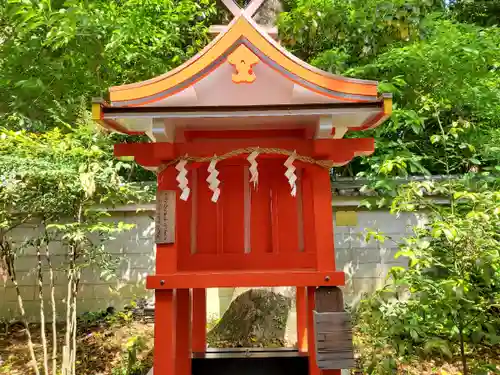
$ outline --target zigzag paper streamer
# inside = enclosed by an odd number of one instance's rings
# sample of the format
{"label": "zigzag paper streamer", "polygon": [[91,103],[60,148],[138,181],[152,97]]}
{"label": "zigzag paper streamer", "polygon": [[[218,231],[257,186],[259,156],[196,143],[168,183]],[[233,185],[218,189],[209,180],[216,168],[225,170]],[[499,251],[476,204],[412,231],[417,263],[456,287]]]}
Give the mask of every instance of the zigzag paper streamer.
{"label": "zigzag paper streamer", "polygon": [[187,175],[188,171],[185,167],[187,163],[187,160],[180,160],[175,167],[179,172],[176,178],[178,182],[178,186],[182,192],[180,196],[180,199],[186,201],[188,200],[190,193],[190,189],[188,186],[188,182]]}
{"label": "zigzag paper streamer", "polygon": [[247,159],[250,164],[249,170],[251,175],[250,182],[254,184],[254,189],[256,189],[257,188],[259,175],[258,170],[258,164],[256,160],[257,156],[259,155],[259,151],[254,151],[249,155]]}
{"label": "zigzag paper streamer", "polygon": [[220,182],[218,179],[219,171],[216,170],[217,159],[214,158],[210,163],[208,169],[209,175],[206,181],[209,183],[209,187],[213,192],[212,199],[211,197],[212,202],[216,203],[218,201],[220,194],[220,189],[218,188],[220,184]]}
{"label": "zigzag paper streamer", "polygon": [[288,179],[289,184],[291,188],[291,194],[294,198],[296,196],[297,188],[296,184],[297,178],[296,174],[295,173],[296,167],[292,164],[295,160],[295,153],[294,153],[286,160],[284,164],[287,168],[285,175]]}

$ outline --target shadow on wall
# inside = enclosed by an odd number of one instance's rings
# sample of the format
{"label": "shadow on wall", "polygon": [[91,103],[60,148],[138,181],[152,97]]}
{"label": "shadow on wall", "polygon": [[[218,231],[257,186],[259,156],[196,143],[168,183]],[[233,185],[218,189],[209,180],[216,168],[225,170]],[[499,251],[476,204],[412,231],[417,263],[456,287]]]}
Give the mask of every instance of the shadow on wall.
{"label": "shadow on wall", "polygon": [[[147,275],[154,272],[155,257],[153,212],[114,212],[104,220],[116,222],[121,221],[130,224],[136,224],[132,230],[116,234],[114,238],[104,243],[106,251],[119,259],[119,267],[109,275],[104,269],[87,268],[82,271],[81,280],[79,285],[77,309],[79,314],[90,311],[103,310],[110,306],[121,309],[132,300],[138,297],[150,298],[153,294],[145,290],[145,279]],[[37,260],[35,247],[22,246],[28,241],[39,234],[35,224],[28,224],[15,229],[12,234],[14,245],[22,248],[16,261],[17,276],[28,320],[35,321],[39,320],[38,282],[36,272]],[[65,301],[67,294],[67,277],[63,267],[67,264],[66,250],[60,242],[55,241],[50,243],[51,258],[54,270],[56,305],[59,319],[65,319]],[[0,316],[7,320],[16,319],[19,315],[16,290],[9,280],[5,280],[3,286],[0,290]],[[47,311],[50,304],[50,294],[48,268],[44,261],[44,301]]]}
{"label": "shadow on wall", "polygon": [[[399,250],[399,246],[405,238],[411,235],[413,227],[425,225],[425,216],[411,213],[392,215],[386,211],[350,211],[349,220],[344,220],[346,211],[336,212],[334,216],[335,234],[336,268],[346,273],[346,284],[344,291],[346,303],[357,304],[364,294],[372,292],[386,283],[386,277],[390,269],[395,266],[406,267],[409,259],[405,257],[393,258]],[[367,229],[378,231],[391,238],[382,243],[374,239],[365,241]]]}
{"label": "shadow on wall", "polygon": [[[346,273],[345,299],[347,303],[356,303],[365,292],[369,292],[384,284],[387,273],[392,266],[407,266],[407,258],[394,259],[399,243],[410,234],[412,226],[425,224],[425,217],[413,214],[392,215],[386,211],[357,211],[347,208],[335,213],[335,232],[336,268]],[[139,297],[152,298],[152,293],[145,290],[146,275],[154,273],[155,253],[153,212],[130,212],[114,212],[107,220],[136,224],[132,230],[118,234],[116,238],[105,243],[107,251],[120,258],[120,266],[112,278],[107,279],[100,277],[103,270],[87,269],[83,272],[79,290],[78,309],[80,313],[105,309],[110,305],[120,310],[133,299]],[[27,313],[31,320],[38,320],[39,308],[36,274],[36,253],[34,248],[26,248],[17,260],[18,278]],[[210,320],[217,320],[226,311],[232,301],[248,288],[216,289],[207,291],[207,313]],[[17,298],[15,290],[8,280],[6,287],[0,290],[0,315],[6,319],[12,319],[18,316]],[[57,310],[63,313],[66,294],[66,274],[61,270],[55,270]],[[13,235],[17,245],[36,235],[36,225],[27,225],[16,229]],[[382,244],[374,240],[367,242],[363,239],[367,228],[381,231],[393,239]],[[53,242],[51,246],[55,266],[61,268],[66,259],[61,243]],[[44,275],[44,300],[49,301],[48,274]],[[293,288],[277,288],[276,291],[287,296],[294,292]]]}

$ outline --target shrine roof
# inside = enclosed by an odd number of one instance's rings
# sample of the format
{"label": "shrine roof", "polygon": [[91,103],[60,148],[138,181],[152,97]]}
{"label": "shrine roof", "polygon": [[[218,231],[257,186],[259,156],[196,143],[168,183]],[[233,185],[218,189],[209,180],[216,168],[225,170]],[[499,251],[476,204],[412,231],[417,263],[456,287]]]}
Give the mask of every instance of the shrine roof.
{"label": "shrine roof", "polygon": [[168,141],[169,134],[157,135],[169,127],[175,130],[194,127],[188,119],[197,118],[196,125],[208,130],[214,128],[211,122],[214,118],[223,120],[217,130],[241,128],[231,122],[231,118],[247,118],[245,128],[260,129],[264,121],[266,128],[282,127],[285,122],[297,127],[319,127],[325,116],[336,123],[330,126],[345,129],[336,135],[343,134],[348,130],[362,130],[376,126],[389,116],[392,106],[390,96],[378,96],[378,82],[351,78],[334,75],[311,66],[290,53],[253,20],[248,9],[233,11],[235,18],[217,37],[195,56],[180,66],[167,73],[145,81],[109,88],[109,101],[97,100],[93,106],[94,119],[107,128],[127,134],[146,133],[154,140]]}
{"label": "shrine roof", "polygon": [[[233,20],[226,30],[217,37],[199,53],[191,59],[177,68],[163,75],[141,82],[112,87],[109,90],[110,105],[116,107],[123,107],[153,105],[169,106],[173,105],[164,99],[180,94],[200,81],[207,78],[219,68],[229,65],[225,70],[229,72],[228,77],[232,77],[231,73],[238,68],[238,60],[235,65],[229,62],[233,56],[246,63],[243,68],[250,66],[254,73],[252,82],[245,81],[243,76],[241,81],[233,82],[250,87],[253,83],[257,83],[260,78],[266,78],[262,86],[273,84],[273,79],[268,80],[273,72],[265,71],[265,77],[259,77],[259,71],[269,67],[273,70],[302,88],[327,97],[336,101],[367,102],[377,100],[377,82],[343,77],[320,70],[299,59],[287,51],[262,30],[252,19],[243,14]],[[215,102],[211,105],[226,104],[232,100],[226,100],[224,93],[219,92],[219,103]],[[174,105],[180,105],[184,100],[186,105],[194,105],[187,96],[177,100]],[[257,98],[251,95],[246,97],[247,103],[237,103],[252,105]],[[265,64],[263,69],[258,69],[260,61]],[[306,99],[301,102],[311,102]]]}

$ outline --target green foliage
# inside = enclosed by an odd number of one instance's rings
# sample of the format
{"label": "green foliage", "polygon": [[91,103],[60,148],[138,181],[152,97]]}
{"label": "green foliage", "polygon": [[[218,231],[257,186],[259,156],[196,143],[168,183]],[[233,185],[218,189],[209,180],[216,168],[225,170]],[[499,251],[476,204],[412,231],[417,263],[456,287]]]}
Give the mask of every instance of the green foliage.
{"label": "green foliage", "polygon": [[[425,109],[427,99],[421,104],[417,102],[424,96],[432,98],[439,105],[438,110],[455,117],[470,118],[473,113],[476,121],[499,121],[498,85],[500,78],[498,70],[500,51],[500,30],[496,28],[482,28],[474,26],[457,24],[450,21],[428,21],[426,25],[426,38],[403,47],[394,47],[378,56],[374,62],[352,72],[351,74],[374,77],[392,84],[392,90],[401,106],[416,105]],[[435,111],[431,106],[428,110]]]}
{"label": "green foliage", "polygon": [[82,98],[89,104],[91,97],[100,95],[110,86],[149,78],[166,72],[195,54],[207,42],[206,27],[215,10],[214,1],[172,0],[83,1],[75,0],[64,1],[38,0],[23,1],[17,0],[3,0],[0,4],[0,22],[3,26],[0,32],[0,71],[0,114],[13,118],[8,124],[17,128],[42,129],[60,125],[61,121],[74,122]]}
{"label": "green foliage", "polygon": [[106,310],[98,311],[90,311],[85,313],[78,317],[79,329],[83,330],[87,330],[91,328],[96,326],[119,327],[132,323],[134,319],[133,312],[131,311],[115,311],[115,309],[109,306]]}
{"label": "green foliage", "polygon": [[454,0],[450,2],[451,10],[455,18],[460,21],[474,23],[485,26],[500,25],[500,1],[496,0]]}
{"label": "green foliage", "polygon": [[[283,4],[285,12],[280,15],[279,24],[282,43],[299,56],[319,67],[335,73],[380,80],[382,92],[392,91],[395,96],[395,111],[392,121],[371,133],[377,138],[377,152],[374,158],[358,160],[346,168],[338,169],[339,173],[355,175],[359,172],[371,174],[380,169],[388,171],[388,176],[425,173],[438,174],[446,173],[440,161],[445,153],[441,142],[431,142],[429,134],[442,135],[439,121],[447,134],[456,123],[461,130],[453,148],[456,165],[450,167],[450,172],[461,173],[474,169],[494,168],[498,157],[499,86],[498,62],[500,40],[498,28],[459,24],[456,20],[489,26],[495,22],[476,22],[476,14],[494,16],[498,1],[455,1],[448,7],[442,0],[353,0],[285,0]],[[74,122],[81,102],[89,103],[91,97],[101,94],[110,86],[149,78],[170,70],[195,54],[207,41],[206,30],[210,23],[227,18],[226,9],[216,8],[214,0],[192,1],[152,0],[139,3],[135,0],[86,2],[75,0],[65,2],[4,0],[0,6],[1,41],[0,52],[0,110],[3,126],[16,129],[22,128],[39,130]],[[150,174],[133,172],[135,179],[153,179]]]}
{"label": "green foliage", "polygon": [[[298,0],[284,2],[288,11],[280,15],[280,33],[284,42],[299,56],[333,72],[337,72],[339,57],[345,66],[368,61],[392,43],[403,43],[419,37],[422,19],[429,11],[443,7],[440,1],[411,1],[398,0],[394,1],[374,0],[365,1],[361,0],[348,1],[336,0]],[[336,55],[334,59],[337,63],[331,65],[332,58]]]}
{"label": "green foliage", "polygon": [[361,165],[353,166],[357,170],[361,169],[366,174],[374,173],[388,176],[429,173],[434,174],[465,173],[475,170],[497,170],[500,156],[498,124],[500,120],[500,75],[498,69],[500,50],[500,29],[494,27],[486,29],[468,25],[461,25],[448,21],[431,21],[428,26],[428,38],[402,48],[395,47],[379,55],[373,63],[351,70],[351,74],[383,80],[383,89],[393,92],[396,104],[392,119],[384,126],[372,132],[377,139],[377,151],[375,156],[363,160]]}
{"label": "green foliage", "polygon": [[[37,249],[39,262],[39,283],[43,286],[42,259],[47,262],[52,277],[54,269],[50,253],[50,244],[57,240],[65,252],[64,263],[57,268],[66,273],[68,285],[66,299],[66,324],[65,349],[76,351],[75,345],[71,345],[71,335],[76,333],[76,311],[78,288],[83,268],[92,268],[101,272],[101,276],[107,278],[113,277],[120,258],[109,255],[104,246],[104,241],[111,239],[114,234],[130,229],[132,225],[117,221],[105,220],[109,215],[102,207],[148,199],[151,195],[148,190],[128,183],[126,171],[131,168],[130,164],[123,163],[112,159],[112,138],[99,133],[91,127],[86,111],[82,111],[75,127],[62,130],[57,127],[43,133],[36,133],[23,130],[16,131],[0,127],[0,273],[9,277],[19,294],[18,302],[22,319],[26,322],[21,293],[17,285],[16,261],[24,246],[32,246]],[[15,243],[12,234],[15,229],[27,223],[37,228],[31,233],[26,233],[26,244]],[[73,354],[65,357],[61,366],[62,371],[72,367]],[[31,350],[32,364],[37,369],[35,354]],[[46,341],[42,341],[45,354],[47,351]],[[43,301],[43,290],[40,290],[40,301]],[[53,302],[53,315],[57,313]],[[45,314],[42,303],[40,312]],[[32,343],[28,330],[30,348]],[[49,371],[44,363],[44,371]],[[54,373],[58,369],[54,363]]]}
{"label": "green foliage", "polygon": [[[449,361],[458,358],[463,362],[464,370],[471,357],[474,371],[485,371],[492,366],[494,357],[487,357],[500,347],[500,323],[498,316],[500,309],[500,202],[499,180],[494,178],[482,179],[473,178],[460,181],[452,180],[440,183],[418,182],[400,186],[392,205],[392,212],[427,212],[427,225],[413,228],[413,234],[405,240],[396,256],[408,258],[408,268],[394,267],[390,273],[390,283],[373,296],[362,302],[358,310],[359,328],[366,339],[365,344],[378,348],[373,358],[365,358],[365,364],[373,374],[389,373],[397,364],[396,359],[402,360],[413,356],[441,358]],[[427,196],[427,193],[449,198],[450,204],[440,205]]]}
{"label": "green foliage", "polygon": [[143,363],[139,360],[138,356],[139,352],[145,348],[145,341],[142,337],[138,336],[132,336],[127,342],[125,346],[124,356],[125,356],[122,366],[118,367],[113,370],[113,375],[142,375],[146,369]]}
{"label": "green foliage", "polygon": [[146,188],[141,188],[126,182],[126,171],[130,169],[130,165],[112,159],[112,139],[90,128],[87,119],[82,119],[76,128],[63,131],[58,128],[39,134],[23,131],[15,131],[2,128],[0,136],[0,230],[3,255],[13,260],[21,249],[8,246],[11,241],[10,234],[13,229],[29,221],[40,226],[43,237],[27,240],[47,243],[56,239],[62,240],[68,248],[68,254],[74,249],[78,268],[99,264],[103,273],[112,273],[115,260],[103,249],[103,240],[108,239],[115,233],[130,229],[130,225],[119,222],[115,223],[104,219],[108,214],[98,206],[120,204],[150,199],[152,193]]}
{"label": "green foliage", "polygon": [[[376,130],[358,136],[373,135],[377,141],[376,155],[354,161],[349,167],[338,169],[338,173],[354,176],[359,173],[370,176],[398,176],[430,174],[465,173],[474,170],[489,170],[497,168],[500,157],[498,125],[500,121],[500,75],[499,71],[500,31],[496,26],[484,27],[456,22],[460,7],[474,7],[480,3],[491,8],[498,2],[458,1],[451,8],[438,1],[351,1],[292,0],[284,2],[286,11],[280,18],[281,38],[291,50],[314,65],[333,73],[381,81],[380,92],[393,92],[395,105],[391,120]],[[450,159],[445,169],[445,154]],[[442,141],[447,137],[445,148]]]}

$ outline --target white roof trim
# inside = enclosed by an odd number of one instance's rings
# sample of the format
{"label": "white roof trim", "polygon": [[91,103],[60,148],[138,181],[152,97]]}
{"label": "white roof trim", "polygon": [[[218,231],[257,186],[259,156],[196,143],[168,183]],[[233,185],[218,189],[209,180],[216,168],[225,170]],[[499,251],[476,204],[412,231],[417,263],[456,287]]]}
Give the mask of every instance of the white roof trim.
{"label": "white roof trim", "polygon": [[190,112],[152,112],[136,113],[132,112],[112,113],[104,113],[104,119],[127,119],[131,118],[138,119],[142,118],[146,119],[157,118],[185,119],[196,118],[218,118],[251,117],[270,117],[293,116],[324,115],[334,115],[349,114],[363,112],[379,112],[380,108],[370,108],[336,109],[338,108],[316,109],[300,109],[278,110],[240,111],[231,112],[225,111],[210,111],[204,112],[201,110]]}

